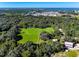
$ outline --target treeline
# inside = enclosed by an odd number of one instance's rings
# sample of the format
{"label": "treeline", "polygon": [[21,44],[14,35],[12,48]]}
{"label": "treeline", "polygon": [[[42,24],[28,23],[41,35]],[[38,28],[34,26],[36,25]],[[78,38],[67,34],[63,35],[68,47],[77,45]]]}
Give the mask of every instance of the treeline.
{"label": "treeline", "polygon": [[37,56],[42,57],[48,56],[48,57],[52,56],[56,53],[62,51],[66,50],[65,49],[64,45],[58,42],[52,42],[54,43],[50,42],[50,44],[45,43],[37,44],[30,42],[28,42],[24,44],[18,44],[15,40],[7,39],[6,38],[5,42],[0,42],[0,56],[2,57],[6,56],[4,57],[39,57]]}

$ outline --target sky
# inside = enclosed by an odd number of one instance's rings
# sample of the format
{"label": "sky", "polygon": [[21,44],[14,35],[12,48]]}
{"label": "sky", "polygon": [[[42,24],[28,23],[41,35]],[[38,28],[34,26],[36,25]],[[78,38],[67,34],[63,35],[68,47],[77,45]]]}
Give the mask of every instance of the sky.
{"label": "sky", "polygon": [[0,2],[0,8],[79,8],[79,2]]}

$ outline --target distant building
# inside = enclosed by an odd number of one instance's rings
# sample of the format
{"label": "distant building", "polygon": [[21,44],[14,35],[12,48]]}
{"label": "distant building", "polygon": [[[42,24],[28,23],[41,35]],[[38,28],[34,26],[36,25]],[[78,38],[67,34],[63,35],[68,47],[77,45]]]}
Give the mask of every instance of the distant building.
{"label": "distant building", "polygon": [[31,15],[35,16],[60,16],[62,15],[58,12],[52,12],[54,11],[50,12],[52,11],[48,12],[40,12],[42,13],[38,12]]}

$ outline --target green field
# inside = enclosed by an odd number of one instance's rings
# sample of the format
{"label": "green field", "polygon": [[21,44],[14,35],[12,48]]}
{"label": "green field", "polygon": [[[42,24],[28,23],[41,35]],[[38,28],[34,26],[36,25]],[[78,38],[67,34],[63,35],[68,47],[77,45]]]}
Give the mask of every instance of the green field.
{"label": "green field", "polygon": [[45,29],[37,28],[26,28],[28,29],[22,28],[20,33],[22,33],[20,35],[24,38],[19,41],[18,42],[18,43],[22,43],[23,44],[27,42],[27,41],[31,41],[35,43],[39,43],[44,41],[40,39],[40,33],[44,31],[45,31],[49,33],[54,32],[54,29],[52,28],[43,28]]}

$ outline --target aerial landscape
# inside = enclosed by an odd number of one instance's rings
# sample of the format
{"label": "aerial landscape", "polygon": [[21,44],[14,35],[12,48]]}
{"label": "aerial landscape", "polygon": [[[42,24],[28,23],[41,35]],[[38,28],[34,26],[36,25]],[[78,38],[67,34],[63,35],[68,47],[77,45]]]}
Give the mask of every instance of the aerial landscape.
{"label": "aerial landscape", "polygon": [[[68,3],[60,3],[56,5],[55,1],[54,3],[0,3],[0,57],[79,57],[79,9],[78,5],[77,6],[75,4],[78,4],[78,3],[70,3],[73,5],[74,4],[74,6],[72,8],[69,2],[64,8],[63,6],[65,6],[62,4],[66,4]],[[30,6],[22,6],[24,5],[28,5]],[[54,5],[54,7],[53,7],[49,5]],[[77,7],[76,8],[74,7],[76,6]],[[31,5],[29,4],[33,4]],[[35,6],[36,4],[36,8]],[[68,5],[68,9],[67,7]]]}

